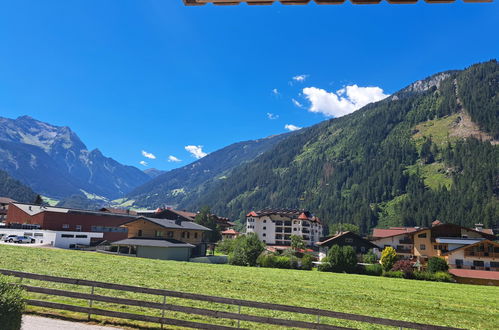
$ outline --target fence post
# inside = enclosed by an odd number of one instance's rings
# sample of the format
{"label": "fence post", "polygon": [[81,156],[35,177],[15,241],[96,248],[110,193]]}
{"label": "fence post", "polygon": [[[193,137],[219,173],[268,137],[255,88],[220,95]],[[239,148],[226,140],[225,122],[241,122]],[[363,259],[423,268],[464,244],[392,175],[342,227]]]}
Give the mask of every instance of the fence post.
{"label": "fence post", "polygon": [[[165,308],[162,309],[161,322],[161,328],[162,330],[164,326],[163,321],[165,314]],[[166,301],[166,295],[164,295],[163,298],[163,307],[165,307]]]}
{"label": "fence post", "polygon": [[[89,308],[92,308],[93,304],[93,299],[90,299],[89,302]],[[94,295],[94,291],[95,287],[93,285],[91,288],[91,293],[92,297]],[[90,321],[91,315],[90,310],[87,316],[88,321]]]}
{"label": "fence post", "polygon": [[[238,314],[241,314],[241,305],[238,305]],[[240,328],[240,319],[238,319],[237,329],[238,328]]]}
{"label": "fence post", "polygon": [[317,323],[320,324],[320,315],[317,315]]}

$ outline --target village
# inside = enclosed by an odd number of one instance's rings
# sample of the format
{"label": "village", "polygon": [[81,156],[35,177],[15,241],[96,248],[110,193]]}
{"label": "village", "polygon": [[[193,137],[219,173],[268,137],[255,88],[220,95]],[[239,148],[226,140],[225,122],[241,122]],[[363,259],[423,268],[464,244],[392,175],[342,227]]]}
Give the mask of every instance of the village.
{"label": "village", "polygon": [[[444,280],[470,284],[499,285],[499,244],[493,231],[477,223],[474,229],[435,220],[430,227],[404,227],[374,228],[369,236],[363,237],[352,231],[338,231],[324,237],[326,223],[309,211],[293,209],[274,209],[252,210],[246,215],[246,222],[243,232],[235,231],[235,223],[224,217],[208,214],[213,223],[210,229],[195,220],[201,212],[191,212],[165,207],[152,210],[139,210],[104,208],[94,211],[20,203],[7,198],[0,198],[0,240],[2,244],[26,243],[34,247],[43,247],[80,250],[153,259],[217,263],[228,263],[264,267],[306,269],[316,268],[323,271],[347,272],[419,279],[417,273],[425,274],[433,260],[442,265],[438,270],[449,274]],[[257,254],[252,261],[242,263],[235,260],[233,242],[245,238]],[[343,253],[346,259],[348,252],[355,258],[350,268],[331,265],[334,253]],[[436,280],[429,275],[421,276],[424,280]],[[389,260],[387,266],[382,260]]]}

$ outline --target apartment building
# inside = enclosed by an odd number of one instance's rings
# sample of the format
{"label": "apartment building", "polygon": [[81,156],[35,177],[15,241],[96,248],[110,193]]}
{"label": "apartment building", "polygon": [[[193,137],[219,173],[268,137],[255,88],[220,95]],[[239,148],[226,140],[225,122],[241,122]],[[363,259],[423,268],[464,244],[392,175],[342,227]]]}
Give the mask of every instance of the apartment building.
{"label": "apartment building", "polygon": [[312,246],[319,242],[323,232],[323,227],[320,219],[308,211],[295,209],[265,209],[257,211],[252,211],[246,215],[246,233],[256,233],[261,241],[269,245],[278,245],[287,246],[291,245],[291,235],[301,236],[308,246]]}

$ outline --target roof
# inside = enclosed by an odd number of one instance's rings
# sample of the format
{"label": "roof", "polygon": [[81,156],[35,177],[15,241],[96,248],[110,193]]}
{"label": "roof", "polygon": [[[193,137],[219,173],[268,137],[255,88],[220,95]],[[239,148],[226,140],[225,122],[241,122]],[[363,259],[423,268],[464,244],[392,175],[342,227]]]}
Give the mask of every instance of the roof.
{"label": "roof", "polygon": [[391,228],[387,229],[374,228],[373,231],[372,237],[375,238],[384,238],[396,236],[411,233],[416,231],[420,228],[412,227],[389,227]]}
{"label": "roof", "polygon": [[12,204],[31,216],[44,212],[65,213],[80,213],[92,215],[111,216],[117,217],[132,218],[136,218],[136,216],[129,214],[121,214],[106,212],[87,210],[67,208],[47,206],[45,205],[38,205],[22,203],[16,203],[18,202]]}
{"label": "roof", "polygon": [[472,244],[465,245],[443,254],[444,255],[448,255],[453,253],[457,251],[462,249],[471,247],[479,245],[486,242],[488,243],[496,246],[499,247],[499,243],[489,240],[485,239],[483,240],[482,240]]}
{"label": "roof", "polygon": [[137,215],[137,212],[133,210],[127,209],[123,209],[106,207],[104,208],[99,209],[100,212],[106,212],[116,214]]}
{"label": "roof", "polygon": [[6,197],[0,197],[0,204],[7,204],[11,203],[16,202],[16,201],[10,198]]}
{"label": "roof", "polygon": [[448,237],[439,237],[434,240],[438,243],[457,244],[461,244],[468,245],[472,244],[485,240],[485,238],[466,238]]}
{"label": "roof", "polygon": [[162,219],[156,218],[138,217],[123,224],[122,226],[125,226],[130,223],[140,220],[145,220],[153,223],[165,228],[172,229],[180,229],[193,230],[208,231],[212,230],[208,228],[191,221],[181,221],[177,222],[176,220]]}
{"label": "roof", "polygon": [[476,270],[464,269],[449,269],[449,273],[453,275],[458,277],[469,278],[483,279],[490,280],[495,280],[499,281],[499,272],[495,271]]}
{"label": "roof", "polygon": [[194,245],[175,240],[171,239],[154,239],[132,238],[128,238],[123,240],[113,242],[112,245],[126,245],[147,246],[152,247],[173,248],[194,248]]}
{"label": "roof", "polygon": [[430,228],[421,228],[410,234],[416,234],[414,233],[419,232],[427,230],[432,230],[441,227],[456,227],[481,234],[483,238],[484,237],[490,239],[496,239],[496,237],[483,230],[478,230],[471,228],[461,226],[456,224],[450,223],[442,223],[434,225]]}
{"label": "roof", "polygon": [[[275,2],[279,2],[284,5],[305,5],[309,3],[314,2],[319,5],[330,4],[341,4],[345,3],[345,0],[313,0],[315,1],[307,0],[235,0],[182,0],[186,6],[197,6],[204,5],[207,3],[212,3],[216,5],[237,5],[245,2],[249,5],[271,5]],[[381,0],[350,0],[354,4],[377,4],[381,3]],[[388,3],[393,4],[413,4],[418,2],[418,0],[387,0]],[[425,2],[430,3],[439,3],[446,2],[451,3],[456,0],[425,0]],[[462,0],[465,2],[492,2],[492,0]]]}
{"label": "roof", "polygon": [[221,234],[224,235],[236,235],[240,233],[238,232],[233,229],[227,229],[229,230],[222,231]]}
{"label": "roof", "polygon": [[257,217],[273,215],[279,215],[283,217],[288,217],[292,219],[308,220],[309,221],[316,222],[320,223],[321,222],[320,218],[316,217],[310,212],[306,210],[300,209],[274,209],[268,208],[270,209],[264,209],[257,211],[252,211],[246,215],[249,217]]}
{"label": "roof", "polygon": [[369,241],[354,233],[349,231],[345,231],[347,232],[342,232],[330,237],[325,240],[321,242],[315,243],[320,246],[328,244],[334,243],[334,241],[344,236],[352,236],[358,239],[359,240],[365,241],[366,243],[374,248],[378,248],[378,246]]}

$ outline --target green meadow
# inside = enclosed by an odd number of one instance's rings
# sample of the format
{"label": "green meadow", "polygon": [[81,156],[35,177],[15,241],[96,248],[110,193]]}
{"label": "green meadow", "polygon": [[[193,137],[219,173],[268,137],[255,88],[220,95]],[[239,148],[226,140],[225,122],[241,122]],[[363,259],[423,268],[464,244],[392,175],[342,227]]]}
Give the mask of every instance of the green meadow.
{"label": "green meadow", "polygon": [[[316,308],[401,320],[462,328],[483,329],[495,329],[499,323],[499,287],[480,286],[433,282],[308,271],[244,267],[155,260],[110,255],[88,252],[0,245],[0,268],[5,269],[147,287],[274,303]],[[166,298],[169,303],[236,312],[237,307],[172,298]],[[114,305],[96,302],[93,307],[160,316],[160,311],[138,307]],[[107,294],[120,297],[161,302],[163,297],[99,289],[95,289],[97,294]],[[323,318],[321,322],[343,326],[366,329],[381,329],[381,326]],[[145,328],[159,328],[159,325],[105,319],[93,316],[95,322],[108,323]],[[78,319],[86,319],[86,315],[68,312],[29,308],[31,312],[44,313],[55,313],[60,316]],[[252,309],[243,307],[241,313],[290,318],[286,313]],[[165,316],[201,322],[207,322],[206,317],[167,311]],[[44,286],[76,291],[88,292],[91,288],[45,282]],[[42,299],[87,306],[87,301],[72,301],[67,298],[46,296]],[[241,328],[264,329],[270,326],[241,322]],[[219,324],[237,326],[237,321],[220,319],[213,321]],[[316,317],[295,315],[295,319],[314,321]],[[41,282],[22,280],[26,283],[38,286]],[[31,297],[42,298],[33,293]]]}

